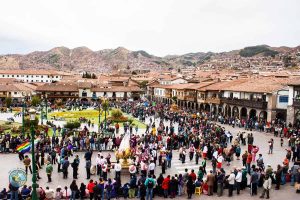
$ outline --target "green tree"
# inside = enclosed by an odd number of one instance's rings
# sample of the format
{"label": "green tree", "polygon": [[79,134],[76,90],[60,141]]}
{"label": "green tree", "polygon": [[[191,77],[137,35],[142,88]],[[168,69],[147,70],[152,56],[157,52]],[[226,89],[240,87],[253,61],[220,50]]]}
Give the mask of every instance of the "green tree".
{"label": "green tree", "polygon": [[175,103],[177,100],[177,96],[173,96],[172,99]]}
{"label": "green tree", "polygon": [[12,102],[12,98],[10,97],[6,97],[5,99],[6,107],[9,108],[11,106]]}
{"label": "green tree", "polygon": [[[29,129],[31,125],[31,122],[30,117],[25,117],[24,124],[25,128],[27,129],[28,128]],[[39,121],[38,117],[35,117],[35,120],[33,121],[33,125],[36,129],[38,126]]]}
{"label": "green tree", "polygon": [[113,109],[111,112],[111,116],[115,119],[119,119],[123,116],[123,112],[119,109]]}
{"label": "green tree", "polygon": [[37,96],[33,96],[31,101],[31,105],[35,107],[41,103],[41,99]]}
{"label": "green tree", "polygon": [[108,111],[109,105],[109,103],[107,99],[106,99],[104,100],[103,100],[101,105],[102,105],[103,110],[106,111],[104,110]]}
{"label": "green tree", "polygon": [[143,81],[139,83],[139,87],[142,89],[145,89],[147,87],[148,81],[144,81],[146,80]]}

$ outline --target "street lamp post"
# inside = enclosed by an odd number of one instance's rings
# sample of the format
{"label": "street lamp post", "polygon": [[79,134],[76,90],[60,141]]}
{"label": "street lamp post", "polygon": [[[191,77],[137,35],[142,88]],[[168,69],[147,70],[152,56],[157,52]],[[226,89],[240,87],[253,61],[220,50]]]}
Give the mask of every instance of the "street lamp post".
{"label": "street lamp post", "polygon": [[46,123],[47,121],[48,107],[48,98],[47,100],[48,95],[46,93],[45,98],[45,104],[46,110],[45,115]]}
{"label": "street lamp post", "polygon": [[99,98],[98,110],[99,108],[98,112],[99,110],[98,121],[98,132],[100,135],[100,130],[101,116],[101,109],[100,104],[101,106],[100,101],[100,100]]}
{"label": "street lamp post", "polygon": [[104,107],[103,108],[105,112],[105,120],[104,118],[105,122],[105,126],[104,129],[106,132],[107,126],[107,121],[106,116],[107,118],[106,114],[107,116],[107,111],[109,104],[108,106],[108,101],[105,97],[104,102]]}
{"label": "street lamp post", "polygon": [[43,125],[43,102],[44,104],[43,99],[44,99],[42,95],[41,98],[41,104],[40,102],[41,108],[41,125]]}
{"label": "street lamp post", "polygon": [[22,134],[25,138],[25,126],[24,128],[25,124],[25,100],[23,97],[22,102]]}
{"label": "street lamp post", "polygon": [[38,184],[36,183],[37,179],[37,173],[35,157],[35,149],[34,142],[35,136],[34,125],[36,114],[36,113],[35,109],[30,109],[29,112],[30,116],[31,134],[31,145],[32,163],[33,174],[32,179],[32,200],[38,200],[37,194],[37,190]]}

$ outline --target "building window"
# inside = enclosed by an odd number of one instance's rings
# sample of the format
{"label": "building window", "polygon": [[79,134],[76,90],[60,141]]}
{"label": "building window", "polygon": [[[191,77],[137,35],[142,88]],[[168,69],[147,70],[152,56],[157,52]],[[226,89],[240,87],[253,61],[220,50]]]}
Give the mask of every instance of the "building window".
{"label": "building window", "polygon": [[230,98],[233,98],[233,93],[230,93]]}
{"label": "building window", "polygon": [[18,92],[14,92],[15,96],[17,93]]}
{"label": "building window", "polygon": [[279,96],[279,103],[288,103],[288,96]]}
{"label": "building window", "polygon": [[58,76],[55,77],[58,78]]}
{"label": "building window", "polygon": [[2,75],[2,77],[5,77],[5,75]]}
{"label": "building window", "polygon": [[48,80],[45,81],[48,82]]}
{"label": "building window", "polygon": [[43,78],[43,76],[40,77]]}
{"label": "building window", "polygon": [[9,75],[6,76],[9,77]]}
{"label": "building window", "polygon": [[85,91],[82,92],[82,97],[87,97],[87,92]]}
{"label": "building window", "polygon": [[254,96],[253,94],[250,94],[250,100],[253,100]]}
{"label": "building window", "polygon": [[14,75],[11,76],[14,77]]}
{"label": "building window", "polygon": [[30,75],[25,76],[28,78],[29,76]]}
{"label": "building window", "polygon": [[40,81],[43,82],[43,80]]}
{"label": "building window", "polygon": [[19,75],[16,76],[19,77]]}

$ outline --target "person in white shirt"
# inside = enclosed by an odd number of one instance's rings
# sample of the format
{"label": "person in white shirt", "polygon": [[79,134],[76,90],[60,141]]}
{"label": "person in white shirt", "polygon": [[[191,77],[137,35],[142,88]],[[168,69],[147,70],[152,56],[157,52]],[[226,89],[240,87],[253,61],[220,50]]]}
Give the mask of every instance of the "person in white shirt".
{"label": "person in white shirt", "polygon": [[229,186],[229,192],[228,196],[231,197],[232,195],[233,190],[235,181],[235,175],[233,171],[231,170],[229,177],[227,179]]}
{"label": "person in white shirt", "polygon": [[47,185],[45,192],[45,195],[46,199],[54,199],[54,190],[49,188]]}
{"label": "person in white shirt", "polygon": [[65,186],[64,190],[62,191],[63,197],[63,199],[69,199],[71,195],[71,190],[67,188],[69,187]]}
{"label": "person in white shirt", "polygon": [[218,151],[216,149],[213,154],[213,157],[217,159],[218,157]]}
{"label": "person in white shirt", "polygon": [[107,180],[107,177],[108,167],[106,163],[105,162],[102,166],[102,176],[105,181]]}
{"label": "person in white shirt", "polygon": [[116,180],[117,179],[121,177],[121,171],[122,167],[120,163],[119,164],[119,159],[115,165],[114,164],[115,176]]}
{"label": "person in white shirt", "polygon": [[223,158],[222,154],[219,154],[217,158],[217,168],[220,169],[222,168],[222,163],[224,160],[224,156]]}
{"label": "person in white shirt", "polygon": [[235,178],[236,184],[237,192],[238,196],[240,193],[242,178],[242,173],[240,168],[237,168],[237,172],[238,171]]}
{"label": "person in white shirt", "polygon": [[96,159],[97,173],[97,175],[100,175],[101,169],[101,155],[99,152]]}
{"label": "person in white shirt", "polygon": [[268,175],[266,175],[263,183],[263,192],[261,196],[260,197],[260,198],[264,198],[264,197],[266,193],[266,199],[267,199],[271,198],[269,196],[269,192],[272,186],[272,181],[270,176]]}
{"label": "person in white shirt", "polygon": [[154,159],[154,163],[156,166],[157,156],[157,148],[156,148],[152,150],[152,154]]}
{"label": "person in white shirt", "polygon": [[112,150],[113,143],[112,138],[109,138],[108,141],[107,146],[107,150]]}
{"label": "person in white shirt", "polygon": [[150,175],[154,175],[155,168],[155,164],[152,160],[148,167],[148,169],[150,173]]}

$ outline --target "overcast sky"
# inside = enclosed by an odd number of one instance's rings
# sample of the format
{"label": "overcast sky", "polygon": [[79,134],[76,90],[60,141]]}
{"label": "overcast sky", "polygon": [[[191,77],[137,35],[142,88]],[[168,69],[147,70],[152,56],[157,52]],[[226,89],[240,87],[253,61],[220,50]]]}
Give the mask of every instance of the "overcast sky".
{"label": "overcast sky", "polygon": [[266,44],[273,46],[300,46],[300,0],[68,0],[2,0],[0,6],[0,54],[15,53],[26,53],[37,50],[48,50],[57,46],[65,46],[70,48],[85,46],[93,50],[97,50],[109,48],[115,48],[121,46],[131,50],[144,50],[152,54],[160,56],[171,54],[182,54],[191,52],[208,51],[219,52],[242,48],[249,45]]}

